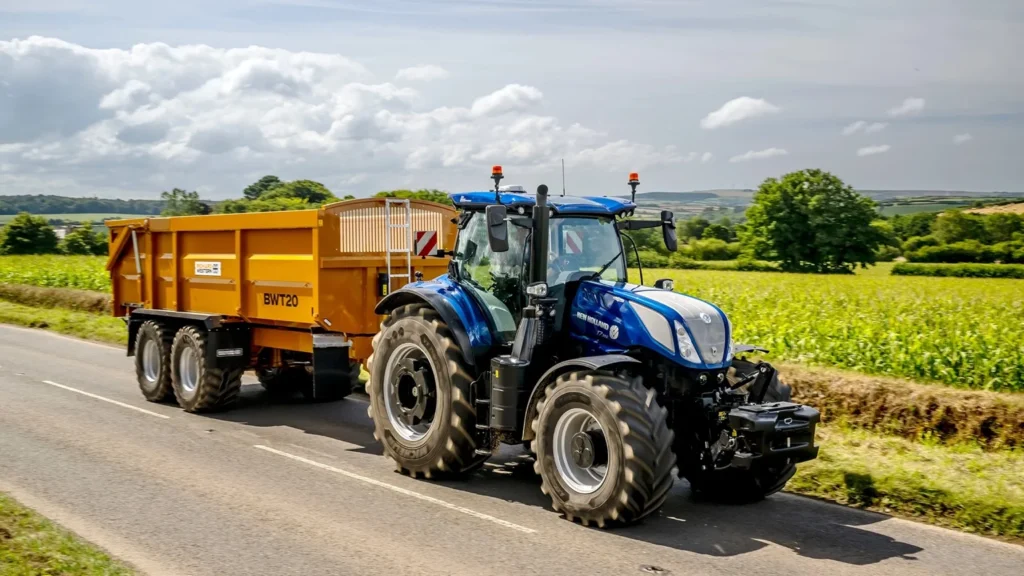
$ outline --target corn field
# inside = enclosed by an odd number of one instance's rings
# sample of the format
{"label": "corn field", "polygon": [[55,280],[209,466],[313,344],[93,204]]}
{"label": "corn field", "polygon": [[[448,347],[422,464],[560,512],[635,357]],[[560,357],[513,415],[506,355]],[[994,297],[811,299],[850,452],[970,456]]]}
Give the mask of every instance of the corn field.
{"label": "corn field", "polygon": [[694,270],[662,270],[645,274],[652,283],[654,277],[673,278],[677,291],[707,300],[721,307],[731,319],[737,342],[758,345],[771,351],[767,359],[838,367],[866,373],[891,375],[939,382],[958,387],[1002,391],[1024,391],[1024,283],[1018,280],[881,276],[824,276],[753,272],[725,272]]}
{"label": "corn field", "polygon": [[59,287],[103,291],[110,291],[110,280],[105,268],[105,258],[92,256],[0,256],[0,283],[52,287]]}

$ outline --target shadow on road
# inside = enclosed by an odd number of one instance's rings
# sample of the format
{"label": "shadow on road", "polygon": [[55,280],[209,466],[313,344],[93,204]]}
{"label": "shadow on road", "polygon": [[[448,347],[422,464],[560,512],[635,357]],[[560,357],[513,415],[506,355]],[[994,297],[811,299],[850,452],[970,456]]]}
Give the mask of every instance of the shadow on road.
{"label": "shadow on road", "polygon": [[[892,558],[912,559],[921,548],[860,527],[886,520],[888,516],[829,504],[786,494],[776,495],[754,505],[730,506],[707,502],[693,496],[684,480],[679,480],[658,515],[632,526],[607,530],[619,536],[705,555],[727,557],[753,552],[774,543],[807,558],[833,560],[853,565],[868,565]],[[260,427],[286,426],[364,447],[353,451],[381,455],[383,450],[373,437],[372,423],[366,413],[367,404],[359,399],[313,405],[298,397],[287,399],[270,398],[259,386],[246,385],[238,406],[214,418]],[[540,478],[533,472],[533,458],[517,447],[503,446],[480,471],[464,479],[436,481],[441,485],[457,490],[552,511],[549,498],[540,492]]]}

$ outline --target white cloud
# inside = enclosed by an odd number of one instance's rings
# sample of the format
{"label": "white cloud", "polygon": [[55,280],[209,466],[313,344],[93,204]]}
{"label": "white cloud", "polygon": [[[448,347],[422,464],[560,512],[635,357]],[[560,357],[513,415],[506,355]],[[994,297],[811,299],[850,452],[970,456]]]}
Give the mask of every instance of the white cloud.
{"label": "white cloud", "polygon": [[429,81],[446,79],[450,76],[449,72],[445,69],[439,66],[433,65],[423,65],[419,66],[404,68],[397,72],[395,78],[398,81]]}
{"label": "white cloud", "polygon": [[843,128],[842,133],[843,136],[850,136],[860,132],[867,134],[876,133],[885,129],[888,125],[888,123],[878,122],[868,123],[862,120],[860,120],[850,124]]}
{"label": "white cloud", "polygon": [[861,131],[864,127],[866,123],[860,120],[850,124],[843,128],[842,133],[843,136],[849,136]]}
{"label": "white cloud", "polygon": [[729,162],[734,163],[771,158],[774,157],[788,155],[788,150],[772,147],[764,150],[756,151],[751,150],[743,154],[731,157]]}
{"label": "white cloud", "polygon": [[741,121],[779,112],[781,109],[765,100],[746,97],[739,97],[726,103],[717,110],[710,113],[700,122],[703,129],[711,130],[731,125]]}
{"label": "white cloud", "polygon": [[475,116],[486,116],[497,115],[509,112],[525,110],[542,100],[543,94],[537,89],[531,86],[524,86],[516,84],[510,84],[501,89],[474,101],[471,108],[471,113]]}
{"label": "white cloud", "polygon": [[924,109],[926,101],[922,98],[910,97],[912,98],[907,98],[899,105],[888,110],[888,114],[893,117],[897,117],[910,115],[918,113]]}
{"label": "white cloud", "polygon": [[891,148],[891,146],[887,144],[883,145],[874,145],[861,148],[857,150],[857,156],[861,157],[874,155],[881,154],[888,152]]}
{"label": "white cloud", "polygon": [[954,137],[953,141],[956,145],[960,145],[968,142],[973,140],[973,136],[968,133],[962,133],[964,134],[959,134]]}
{"label": "white cloud", "polygon": [[709,162],[713,159],[713,154],[709,152],[705,152],[701,157],[701,163],[705,164]]}
{"label": "white cloud", "polygon": [[879,132],[888,127],[888,123],[879,122],[875,122],[866,126],[864,130],[865,134],[870,134]]}
{"label": "white cloud", "polygon": [[[521,172],[547,170],[561,160],[594,166],[596,171],[633,169],[685,161],[674,149],[619,139],[592,127],[565,123],[539,112],[544,96],[538,88],[514,83],[474,99],[422,110],[417,91],[378,80],[362,65],[339,55],[252,48],[226,49],[201,46],[136,45],[129,50],[96,50],[55,39],[37,37],[0,43],[0,73],[15,97],[13,114],[0,114],[0,161],[7,181],[28,191],[27,182],[36,181],[39,192],[58,182],[73,193],[118,193],[151,197],[168,186],[201,186],[215,197],[236,197],[244,186],[265,173],[320,180],[337,192],[365,192],[379,181],[393,182],[397,173],[414,184],[428,170],[444,175],[454,168],[477,169],[501,162]],[[31,114],[17,107],[31,101]]]}

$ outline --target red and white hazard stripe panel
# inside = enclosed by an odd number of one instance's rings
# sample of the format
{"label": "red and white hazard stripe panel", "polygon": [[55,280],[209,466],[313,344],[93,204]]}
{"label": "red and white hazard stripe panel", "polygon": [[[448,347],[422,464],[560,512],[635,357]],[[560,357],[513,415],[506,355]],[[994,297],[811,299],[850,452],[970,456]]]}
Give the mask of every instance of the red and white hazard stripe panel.
{"label": "red and white hazard stripe panel", "polygon": [[434,254],[436,250],[438,240],[436,231],[415,231],[415,246],[414,251],[417,256],[430,256]]}
{"label": "red and white hazard stripe panel", "polygon": [[581,233],[575,230],[567,229],[563,231],[563,246],[565,254],[582,254],[583,242]]}

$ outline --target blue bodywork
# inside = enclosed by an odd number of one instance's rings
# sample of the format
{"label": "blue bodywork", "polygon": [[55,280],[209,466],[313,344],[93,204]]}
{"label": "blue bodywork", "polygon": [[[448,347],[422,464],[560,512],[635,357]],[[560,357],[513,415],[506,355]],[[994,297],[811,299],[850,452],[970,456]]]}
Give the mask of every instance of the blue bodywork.
{"label": "blue bodywork", "polygon": [[[579,215],[612,216],[635,210],[636,204],[620,198],[603,197],[549,196],[547,202],[556,214],[569,215]],[[482,192],[481,191],[449,194],[456,207],[462,209],[482,209],[490,204],[495,204],[495,192]],[[521,207],[533,207],[536,202],[534,195],[515,193],[503,192],[499,194],[502,204],[512,208]]]}

